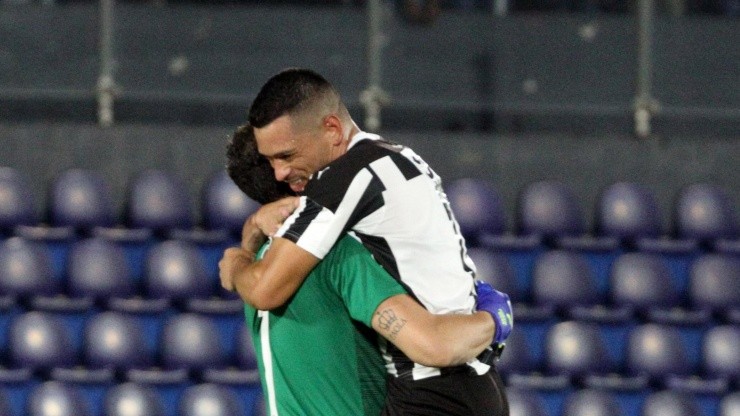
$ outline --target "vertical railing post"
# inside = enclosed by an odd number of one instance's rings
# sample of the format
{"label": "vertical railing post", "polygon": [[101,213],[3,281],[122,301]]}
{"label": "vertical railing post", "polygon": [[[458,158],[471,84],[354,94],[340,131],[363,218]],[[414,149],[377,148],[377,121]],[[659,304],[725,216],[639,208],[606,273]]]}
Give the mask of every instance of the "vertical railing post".
{"label": "vertical railing post", "polygon": [[99,125],[106,127],[111,126],[114,121],[114,100],[115,86],[114,73],[113,36],[113,17],[115,0],[100,0],[100,38],[99,43],[100,71],[97,84],[97,95],[98,121]]}
{"label": "vertical railing post", "polygon": [[383,0],[370,0],[367,2],[368,32],[368,49],[367,53],[368,83],[367,88],[361,93],[360,100],[365,110],[365,117],[364,128],[370,131],[377,132],[381,127],[381,114],[382,106],[388,102],[388,97],[382,88],[382,51],[385,40],[383,32],[384,13],[383,6]]}
{"label": "vertical railing post", "polygon": [[648,137],[652,132],[652,116],[657,110],[657,105],[652,95],[653,69],[653,47],[654,25],[654,0],[638,0],[637,21],[638,48],[637,53],[637,72],[636,93],[634,111],[634,125],[636,136],[643,138]]}

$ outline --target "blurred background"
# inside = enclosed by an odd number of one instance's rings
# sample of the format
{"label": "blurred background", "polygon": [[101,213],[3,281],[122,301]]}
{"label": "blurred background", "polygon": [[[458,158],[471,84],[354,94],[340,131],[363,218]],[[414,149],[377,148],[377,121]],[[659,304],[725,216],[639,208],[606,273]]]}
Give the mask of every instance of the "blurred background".
{"label": "blurred background", "polygon": [[216,264],[224,248],[236,242],[243,219],[258,206],[240,194],[224,173],[225,145],[260,87],[273,73],[290,66],[311,67],[326,76],[339,90],[360,127],[414,148],[441,176],[481,276],[513,295],[517,324],[499,366],[511,393],[512,415],[686,415],[740,415],[740,247],[737,218],[740,199],[740,4],[739,0],[256,0],[246,1],[0,0],[0,415],[199,415],[258,415],[262,398],[238,300],[218,289]]}

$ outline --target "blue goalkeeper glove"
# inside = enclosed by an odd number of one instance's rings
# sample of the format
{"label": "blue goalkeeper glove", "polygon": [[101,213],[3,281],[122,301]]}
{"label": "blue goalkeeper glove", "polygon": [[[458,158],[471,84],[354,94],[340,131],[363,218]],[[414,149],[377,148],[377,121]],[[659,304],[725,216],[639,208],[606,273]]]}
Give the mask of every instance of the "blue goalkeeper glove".
{"label": "blue goalkeeper glove", "polygon": [[491,314],[495,323],[495,332],[493,340],[494,344],[503,344],[511,333],[513,326],[513,314],[512,307],[509,296],[502,292],[495,290],[489,283],[476,279],[475,284],[477,295],[477,303],[476,307],[478,311],[485,311]]}

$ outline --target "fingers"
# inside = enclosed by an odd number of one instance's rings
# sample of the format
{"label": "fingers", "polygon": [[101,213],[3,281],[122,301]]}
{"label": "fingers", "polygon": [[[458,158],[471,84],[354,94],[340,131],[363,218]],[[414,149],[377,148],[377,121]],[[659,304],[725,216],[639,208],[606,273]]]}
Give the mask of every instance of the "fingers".
{"label": "fingers", "polygon": [[235,291],[234,280],[235,269],[240,257],[246,256],[246,250],[234,247],[226,249],[222,258],[218,263],[220,283],[223,288],[229,291]]}
{"label": "fingers", "polygon": [[264,235],[273,236],[277,232],[284,222],[300,204],[300,199],[297,197],[287,197],[269,204],[263,205],[254,215],[254,222]]}

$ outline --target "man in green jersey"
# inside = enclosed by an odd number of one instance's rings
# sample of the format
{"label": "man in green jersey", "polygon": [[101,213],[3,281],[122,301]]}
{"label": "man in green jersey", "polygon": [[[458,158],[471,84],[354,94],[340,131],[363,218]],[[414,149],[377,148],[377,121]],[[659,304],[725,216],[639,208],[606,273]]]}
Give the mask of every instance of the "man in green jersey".
{"label": "man in green jersey", "polygon": [[[348,234],[342,238],[310,274],[287,304],[273,311],[258,311],[246,304],[245,316],[253,337],[268,414],[273,415],[379,415],[385,398],[385,367],[377,347],[377,334],[369,326],[420,362],[436,365],[446,365],[466,362],[484,350],[492,342],[493,324],[490,314],[480,312],[472,315],[432,315],[409,296],[400,284],[385,271],[362,245]],[[257,153],[250,127],[244,126],[237,130],[228,146],[229,174],[246,194],[260,203],[267,203],[292,193],[286,185],[275,181],[269,163]],[[267,248],[266,244],[259,253],[260,258]]]}

